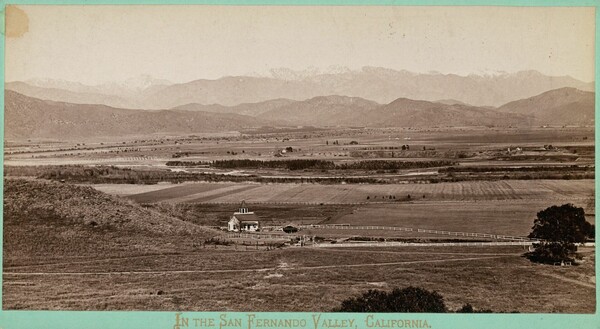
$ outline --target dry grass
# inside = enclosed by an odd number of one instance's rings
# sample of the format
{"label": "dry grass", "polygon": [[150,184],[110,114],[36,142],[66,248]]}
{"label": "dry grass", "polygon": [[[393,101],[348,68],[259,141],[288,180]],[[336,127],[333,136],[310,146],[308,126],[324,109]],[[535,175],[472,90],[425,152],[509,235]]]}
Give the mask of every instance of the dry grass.
{"label": "dry grass", "polygon": [[[231,252],[207,250],[192,254],[90,263],[76,269],[87,272],[129,270],[173,271],[182,269],[207,270],[237,268],[269,268],[265,271],[217,273],[211,272],[127,274],[72,276],[66,275],[41,276],[27,275],[5,275],[4,308],[14,309],[162,310],[227,311],[329,311],[344,299],[374,288],[385,289],[414,285],[441,292],[450,308],[457,308],[468,302],[479,308],[488,308],[498,311],[586,313],[594,312],[595,290],[589,286],[594,264],[593,254],[588,253],[582,266],[565,268],[532,264],[521,256],[522,249],[517,248],[384,248],[373,250],[325,250],[291,249],[268,252]],[[377,266],[370,265],[350,267],[346,265],[404,262],[413,263]],[[28,268],[28,272],[39,270],[54,271],[61,267]],[[472,259],[455,261],[460,258]]]}

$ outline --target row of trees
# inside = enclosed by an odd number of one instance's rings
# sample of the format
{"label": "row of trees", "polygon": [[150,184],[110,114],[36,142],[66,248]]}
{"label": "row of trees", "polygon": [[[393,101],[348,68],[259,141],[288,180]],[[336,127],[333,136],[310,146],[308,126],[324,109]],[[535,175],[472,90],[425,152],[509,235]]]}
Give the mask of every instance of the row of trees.
{"label": "row of trees", "polygon": [[[300,170],[308,169],[319,170],[392,170],[420,168],[439,167],[453,165],[453,162],[441,160],[435,161],[399,161],[377,160],[371,160],[337,164],[328,160],[304,159],[276,160],[261,160],[239,159],[234,159],[230,160],[216,160],[210,166],[217,168],[233,169],[242,168],[262,168],[277,169]],[[203,162],[197,163],[193,162],[189,165],[207,164]],[[182,165],[182,161],[175,164]],[[169,163],[174,164],[174,162],[169,162]]]}
{"label": "row of trees", "polygon": [[5,175],[10,176],[26,176],[75,183],[85,183],[100,184],[104,183],[121,184],[154,184],[161,182],[181,183],[188,181],[227,182],[245,182],[249,181],[261,183],[302,183],[335,184],[347,183],[352,184],[361,184],[365,183],[376,184],[384,184],[389,182],[380,179],[368,177],[303,177],[299,178],[291,177],[274,177],[240,176],[211,173],[199,173],[177,172],[157,169],[141,170],[135,170],[110,166],[102,166],[90,167],[78,165],[66,165],[62,166],[35,166],[27,167],[5,166]]}
{"label": "row of trees", "polygon": [[324,169],[334,169],[335,165],[332,161],[309,159],[276,160],[261,160],[239,159],[234,159],[230,160],[216,160],[211,165],[215,168],[231,169],[244,168],[258,168],[281,169],[296,170],[311,169],[315,169],[319,170]]}
{"label": "row of trees", "polygon": [[344,163],[336,166],[336,169],[347,170],[392,170],[407,169],[422,168],[439,167],[446,166],[454,164],[453,162],[443,160],[427,161],[398,161],[376,160],[368,160],[362,161],[348,163]]}
{"label": "row of trees", "polygon": [[438,171],[441,173],[478,173],[482,172],[487,173],[492,172],[496,173],[509,172],[560,172],[564,173],[565,171],[574,172],[593,172],[595,168],[592,166],[569,165],[571,166],[542,166],[520,167],[507,167],[503,166],[491,167],[467,167],[463,166],[457,167],[450,167],[442,168]]}

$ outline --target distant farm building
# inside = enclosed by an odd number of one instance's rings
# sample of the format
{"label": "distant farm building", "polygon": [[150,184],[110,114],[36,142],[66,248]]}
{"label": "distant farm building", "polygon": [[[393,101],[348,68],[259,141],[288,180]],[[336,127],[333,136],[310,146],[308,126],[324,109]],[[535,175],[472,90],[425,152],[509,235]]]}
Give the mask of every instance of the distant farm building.
{"label": "distant farm building", "polygon": [[258,218],[254,213],[249,211],[244,200],[237,211],[233,213],[228,223],[228,231],[235,232],[255,232],[260,230],[260,224]]}

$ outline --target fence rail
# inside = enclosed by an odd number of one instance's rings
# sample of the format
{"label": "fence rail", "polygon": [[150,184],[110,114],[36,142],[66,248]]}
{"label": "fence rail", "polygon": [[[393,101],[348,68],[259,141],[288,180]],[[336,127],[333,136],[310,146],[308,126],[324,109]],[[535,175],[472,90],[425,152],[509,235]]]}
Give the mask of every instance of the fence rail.
{"label": "fence rail", "polygon": [[227,233],[227,238],[236,238],[257,239],[273,239],[290,240],[290,239],[295,237],[297,235],[289,234],[274,234],[252,233]]}
{"label": "fence rail", "polygon": [[320,248],[352,247],[413,247],[442,246],[513,246],[531,246],[539,241],[512,241],[510,242],[467,242],[445,243],[415,243],[393,242],[377,242],[355,243],[334,243],[336,244],[326,243],[314,244],[313,247]]}
{"label": "fence rail", "polygon": [[339,225],[330,225],[314,224],[312,225],[299,225],[298,227],[306,229],[311,228],[333,229],[346,230],[380,230],[395,231],[414,232],[461,237],[474,237],[504,240],[526,241],[530,241],[532,240],[526,237],[492,234],[481,233],[461,232],[449,231],[412,228],[399,227],[379,226],[361,226]]}

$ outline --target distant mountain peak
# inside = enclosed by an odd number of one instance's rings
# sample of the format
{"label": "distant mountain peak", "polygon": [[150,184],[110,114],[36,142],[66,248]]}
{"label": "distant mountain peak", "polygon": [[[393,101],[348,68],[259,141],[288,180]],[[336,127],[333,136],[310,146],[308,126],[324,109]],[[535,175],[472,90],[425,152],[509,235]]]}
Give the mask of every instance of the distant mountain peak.
{"label": "distant mountain peak", "polygon": [[330,74],[340,74],[352,72],[348,67],[337,65],[333,65],[323,69],[312,66],[306,69],[302,70],[295,70],[288,68],[276,68],[269,70],[269,74],[266,76],[278,79],[290,81],[296,80],[300,80],[314,77],[319,75]]}

